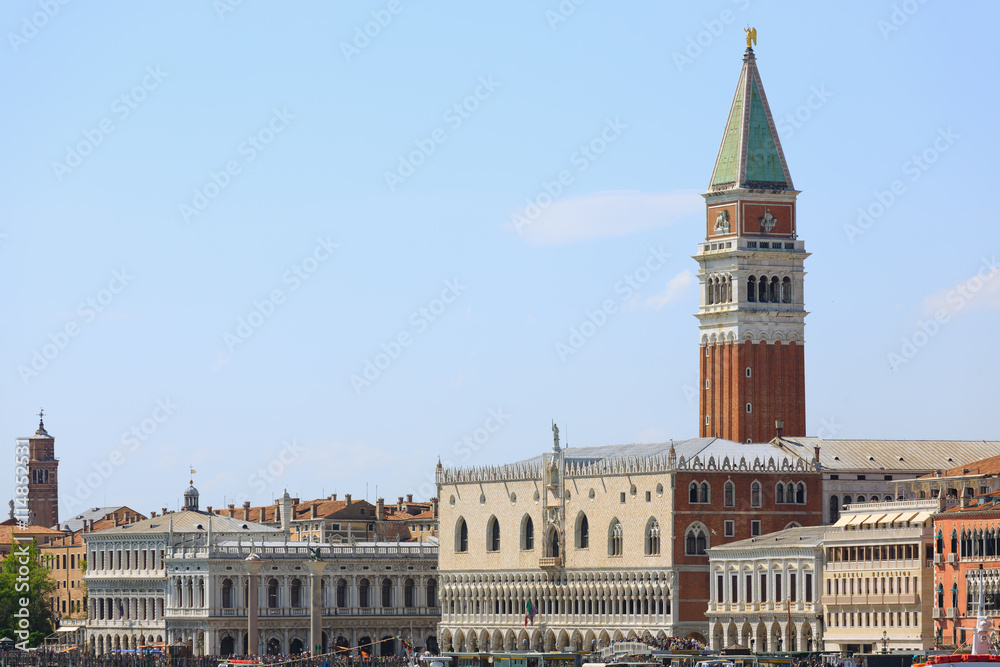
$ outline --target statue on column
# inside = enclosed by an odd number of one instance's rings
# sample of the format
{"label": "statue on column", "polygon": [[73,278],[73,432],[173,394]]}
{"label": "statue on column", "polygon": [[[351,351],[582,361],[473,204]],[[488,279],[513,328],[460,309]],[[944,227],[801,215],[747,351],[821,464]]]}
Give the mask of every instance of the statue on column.
{"label": "statue on column", "polygon": [[559,430],[557,425],[553,421],[552,425],[553,439],[553,453],[560,453]]}

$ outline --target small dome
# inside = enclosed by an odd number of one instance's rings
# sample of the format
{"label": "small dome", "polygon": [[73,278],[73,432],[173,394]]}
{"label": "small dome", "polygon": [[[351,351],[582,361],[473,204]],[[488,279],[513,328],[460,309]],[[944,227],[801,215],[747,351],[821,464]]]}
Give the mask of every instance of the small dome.
{"label": "small dome", "polygon": [[199,503],[199,493],[192,483],[184,493],[184,502],[185,510],[190,510],[197,511]]}

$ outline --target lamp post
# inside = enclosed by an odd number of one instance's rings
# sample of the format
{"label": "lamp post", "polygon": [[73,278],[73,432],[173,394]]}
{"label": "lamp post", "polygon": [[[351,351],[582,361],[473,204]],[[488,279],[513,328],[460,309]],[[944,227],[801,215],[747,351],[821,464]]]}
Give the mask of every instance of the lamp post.
{"label": "lamp post", "polygon": [[882,653],[884,654],[888,653],[887,648],[888,639],[887,636],[887,631],[883,630],[882,637]]}

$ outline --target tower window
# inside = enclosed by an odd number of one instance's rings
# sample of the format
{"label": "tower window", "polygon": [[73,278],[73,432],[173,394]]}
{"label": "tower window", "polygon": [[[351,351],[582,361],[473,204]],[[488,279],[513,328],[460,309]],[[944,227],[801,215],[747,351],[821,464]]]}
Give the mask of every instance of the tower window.
{"label": "tower window", "polygon": [[769,294],[769,301],[773,303],[779,302],[779,280],[776,276],[771,278]]}
{"label": "tower window", "polygon": [[756,302],[756,278],[752,275],[747,278],[747,300],[750,302]]}
{"label": "tower window", "polygon": [[791,303],[791,281],[789,277],[785,277],[782,281],[781,286],[781,303]]}
{"label": "tower window", "polygon": [[752,372],[750,367],[747,367],[745,371],[745,376],[749,378],[750,377],[752,377]]}
{"label": "tower window", "polygon": [[752,405],[749,403],[747,403],[746,406],[746,411],[747,413],[751,413],[752,411]]}
{"label": "tower window", "polygon": [[710,419],[709,415],[706,415],[705,418],[705,425],[709,425],[709,419]]}
{"label": "tower window", "polygon": [[758,301],[762,303],[768,303],[768,281],[766,276],[761,276],[758,285]]}
{"label": "tower window", "polygon": [[706,390],[709,389],[709,381],[707,378],[705,381],[705,388]]}

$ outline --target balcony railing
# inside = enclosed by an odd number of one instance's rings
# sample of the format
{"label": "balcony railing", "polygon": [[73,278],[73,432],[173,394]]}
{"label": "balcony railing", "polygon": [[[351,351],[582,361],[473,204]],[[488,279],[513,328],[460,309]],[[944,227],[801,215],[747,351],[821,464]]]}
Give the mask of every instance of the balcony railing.
{"label": "balcony railing", "polygon": [[563,566],[563,560],[561,556],[557,556],[555,557],[544,557],[539,559],[539,567],[545,569],[559,568]]}

